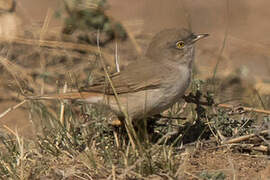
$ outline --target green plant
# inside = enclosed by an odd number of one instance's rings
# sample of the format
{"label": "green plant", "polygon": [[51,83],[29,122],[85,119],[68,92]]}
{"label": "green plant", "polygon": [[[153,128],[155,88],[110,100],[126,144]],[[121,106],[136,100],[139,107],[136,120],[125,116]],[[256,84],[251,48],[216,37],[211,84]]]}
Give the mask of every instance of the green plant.
{"label": "green plant", "polygon": [[126,32],[122,25],[111,17],[106,14],[105,11],[108,8],[106,0],[90,0],[86,1],[76,0],[64,0],[65,8],[66,13],[67,11],[67,17],[64,18],[65,24],[63,31],[63,33],[68,34],[72,34],[77,32],[78,36],[78,40],[92,44],[96,44],[96,34],[99,30],[101,33],[100,45],[103,45],[112,40],[116,38],[119,39],[125,39],[127,36]]}
{"label": "green plant", "polygon": [[222,172],[218,172],[210,173],[206,171],[203,171],[200,175],[201,178],[205,180],[224,180],[226,179],[226,175]]}

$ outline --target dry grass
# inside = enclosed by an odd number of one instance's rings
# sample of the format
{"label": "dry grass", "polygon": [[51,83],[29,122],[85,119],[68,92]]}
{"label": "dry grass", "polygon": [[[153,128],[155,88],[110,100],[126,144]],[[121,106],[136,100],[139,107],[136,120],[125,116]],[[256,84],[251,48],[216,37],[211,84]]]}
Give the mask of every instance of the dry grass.
{"label": "dry grass", "polygon": [[[253,167],[251,172],[256,173],[252,164],[252,154],[262,154],[257,157],[258,170],[263,168],[266,164],[266,157],[262,155],[268,152],[268,149],[259,149],[257,144],[267,147],[268,140],[264,141],[266,137],[258,132],[254,122],[257,118],[253,112],[236,111],[232,109],[227,111],[213,107],[196,106],[185,103],[176,105],[166,112],[166,117],[159,119],[155,118],[156,122],[149,125],[150,142],[140,142],[142,150],[138,151],[136,144],[132,149],[130,138],[123,127],[116,128],[109,125],[108,118],[103,110],[85,104],[77,105],[68,104],[62,102],[49,106],[37,101],[28,101],[26,104],[30,111],[33,125],[36,133],[34,138],[27,139],[5,126],[1,131],[6,133],[1,136],[2,143],[1,164],[1,176],[15,179],[44,178],[103,179],[173,179],[177,178],[214,179],[221,179],[242,177],[245,172],[239,169],[239,162],[245,162],[245,165]],[[231,137],[240,136],[246,137],[238,141],[233,141],[233,145],[222,144],[223,141]],[[198,92],[198,88],[204,85],[194,81],[193,85],[194,93]],[[117,130],[120,143],[117,145],[113,132]],[[250,156],[241,156],[244,151],[249,152]],[[198,99],[205,100],[202,96],[197,95]],[[244,135],[254,131],[253,135]],[[76,113],[79,106],[81,113]],[[51,114],[52,109],[59,109]]]}
{"label": "dry grass", "polygon": [[[160,116],[148,118],[148,127],[143,137],[148,137],[150,140],[141,140],[127,115],[127,127],[114,127],[109,124],[111,114],[102,107],[96,107],[89,105],[55,101],[51,102],[32,100],[24,100],[24,96],[28,94],[37,94],[55,91],[66,91],[77,88],[80,84],[91,81],[97,74],[94,69],[103,69],[108,79],[107,64],[103,62],[101,56],[114,63],[113,54],[105,53],[99,47],[71,42],[64,42],[60,40],[46,40],[47,25],[50,19],[49,11],[46,20],[37,38],[27,37],[13,38],[13,43],[9,44],[2,39],[3,52],[1,55],[0,62],[3,67],[0,71],[9,73],[1,77],[1,86],[5,87],[5,92],[20,102],[0,115],[0,120],[10,113],[17,113],[12,110],[23,107],[29,114],[29,119],[35,132],[31,138],[26,137],[5,125],[0,127],[0,176],[4,179],[142,179],[241,179],[248,173],[250,177],[261,176],[260,172],[266,167],[269,150],[269,138],[267,134],[270,119],[268,110],[260,110],[270,108],[268,95],[251,96],[255,92],[253,87],[244,89],[240,98],[251,97],[245,101],[245,105],[252,105],[258,109],[239,106],[226,106],[226,109],[214,105],[224,101],[223,87],[231,87],[231,83],[221,84],[217,76],[209,81],[202,81],[194,78],[190,90],[191,103],[179,102]],[[132,41],[129,45],[130,49],[136,47],[135,51],[141,51],[132,32],[128,32],[129,37],[132,37]],[[9,47],[8,53],[4,52]]]}

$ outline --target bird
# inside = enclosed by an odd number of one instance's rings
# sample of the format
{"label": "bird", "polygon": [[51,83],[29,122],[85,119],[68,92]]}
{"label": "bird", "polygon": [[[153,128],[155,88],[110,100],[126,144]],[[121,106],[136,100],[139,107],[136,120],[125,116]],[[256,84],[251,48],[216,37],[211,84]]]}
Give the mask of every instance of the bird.
{"label": "bird", "polygon": [[[135,61],[130,63],[121,71],[119,73],[113,74],[110,77],[113,87],[108,82],[105,78],[96,79],[92,84],[80,88],[77,92],[29,97],[29,99],[65,99],[74,100],[91,104],[100,104],[109,108],[119,119],[123,120],[127,114],[132,121],[139,121],[150,116],[159,114],[170,107],[181,99],[188,87],[191,81],[192,70],[192,66],[195,56],[195,43],[200,40],[208,36],[208,34],[193,34],[190,30],[183,28],[172,28],[163,30],[156,34],[151,41],[145,54],[140,57]],[[118,94],[116,99],[115,91]]]}

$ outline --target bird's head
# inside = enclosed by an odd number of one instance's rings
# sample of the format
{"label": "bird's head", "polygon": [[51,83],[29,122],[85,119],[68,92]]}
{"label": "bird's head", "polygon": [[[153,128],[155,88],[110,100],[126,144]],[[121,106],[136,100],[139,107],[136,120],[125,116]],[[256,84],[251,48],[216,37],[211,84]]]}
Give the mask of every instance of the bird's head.
{"label": "bird's head", "polygon": [[192,32],[188,30],[183,28],[184,29],[167,29],[162,31],[155,35],[150,44],[146,53],[146,57],[147,56],[152,59],[160,61],[187,63],[190,64],[194,58],[194,43],[203,38],[208,36],[208,34],[200,34],[196,35],[192,33]]}

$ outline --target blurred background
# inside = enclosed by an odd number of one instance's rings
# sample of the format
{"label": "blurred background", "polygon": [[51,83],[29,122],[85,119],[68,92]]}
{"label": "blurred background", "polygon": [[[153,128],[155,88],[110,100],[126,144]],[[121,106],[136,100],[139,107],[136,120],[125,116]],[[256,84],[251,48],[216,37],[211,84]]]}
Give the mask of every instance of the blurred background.
{"label": "blurred background", "polygon": [[[196,71],[196,78],[204,80],[210,79],[214,76],[219,79],[221,84],[220,92],[224,93],[225,99],[231,99],[235,96],[240,96],[244,99],[259,95],[259,97],[270,94],[270,35],[269,37],[270,27],[269,21],[270,13],[269,8],[270,2],[266,0],[255,1],[251,0],[224,0],[220,1],[212,0],[195,0],[191,1],[185,0],[172,0],[168,1],[160,0],[108,0],[105,11],[107,15],[122,24],[127,31],[135,40],[139,49],[144,50],[153,35],[157,32],[165,28],[180,27],[191,28],[196,33],[210,33],[209,38],[197,44],[196,63],[195,67]],[[4,37],[13,36],[23,37],[30,31],[36,31],[38,35],[34,33],[30,36],[37,36],[60,41],[57,37],[63,30],[64,25],[62,19],[55,17],[58,11],[63,10],[63,3],[59,0],[18,0],[15,12],[6,14],[2,13],[1,18],[2,33]],[[21,119],[28,119],[28,114],[22,109],[18,109],[16,114],[12,113],[4,118],[0,123],[9,124],[14,127],[18,127],[27,128],[27,123]],[[118,41],[119,53],[121,64],[125,65],[130,61],[135,60],[137,55],[134,49],[134,42],[127,47],[124,41]],[[2,85],[7,79],[2,78],[0,84],[0,112],[17,103],[8,95],[6,86]],[[106,52],[114,54],[115,42],[104,47]],[[8,46],[4,46],[2,55],[11,60],[15,55],[9,57]],[[40,66],[43,63],[35,60],[30,67]],[[58,61],[57,70],[65,67]],[[0,70],[4,72],[4,68],[0,66]],[[247,94],[245,89],[250,87]],[[44,92],[55,92],[55,89],[50,91]],[[18,119],[18,113],[22,118]],[[42,32],[46,28],[46,33]],[[26,63],[22,66],[30,65]]]}
{"label": "blurred background", "polygon": [[[270,4],[267,0],[254,1],[250,0],[226,1],[220,1],[210,0],[202,1],[172,0],[168,2],[161,0],[139,0],[135,1],[129,0],[108,0],[109,5],[108,12],[115,19],[128,26],[129,30],[137,34],[153,34],[165,28],[180,27],[188,27],[191,23],[192,30],[196,33],[209,33],[211,36],[205,41],[201,42],[198,46],[197,60],[196,64],[203,67],[199,70],[206,76],[211,74],[217,61],[217,57],[221,55],[221,60],[219,68],[219,73],[223,75],[237,71],[247,80],[253,80],[270,81],[270,67],[269,56],[270,36],[267,35],[270,30],[270,25],[268,22],[270,15],[268,8]],[[45,1],[41,0],[20,0],[18,4],[17,10],[19,18],[23,21],[23,26],[31,26],[38,23],[42,24],[46,16],[48,9],[57,10],[61,7],[61,0],[49,0]],[[49,26],[52,28],[60,24],[59,20],[53,18]],[[224,51],[220,54],[223,45],[223,41],[226,36]],[[270,91],[262,87],[261,91]]]}

